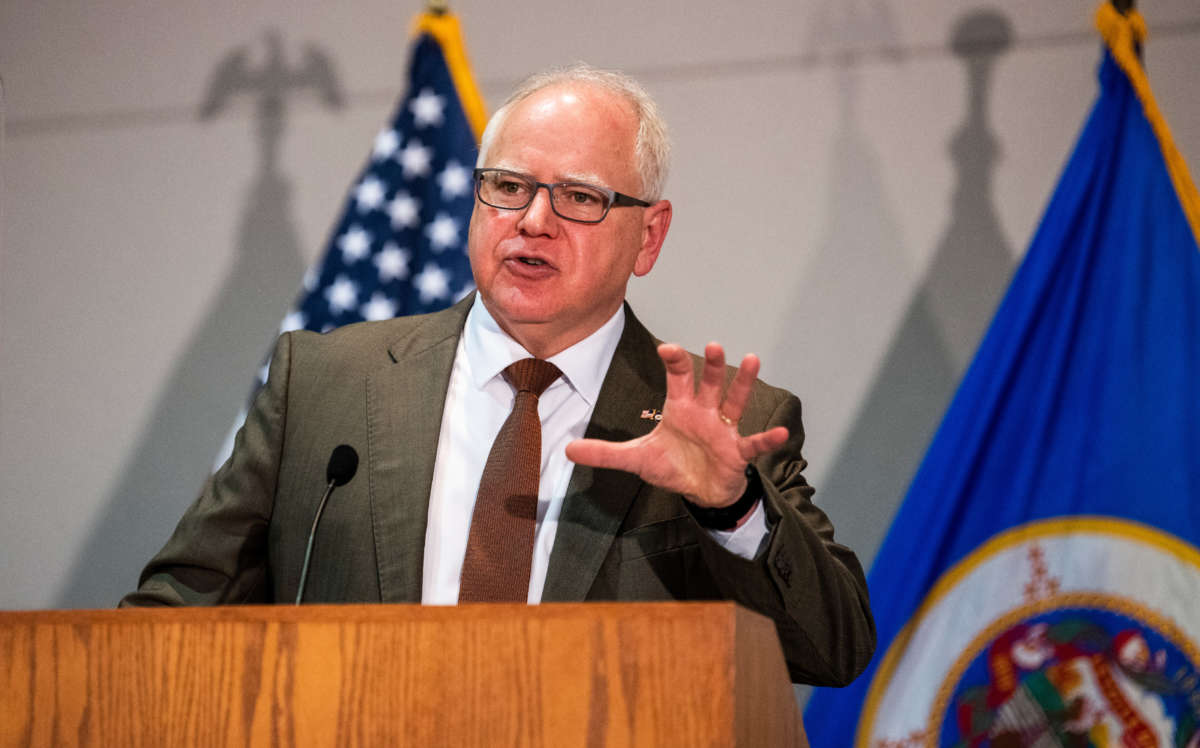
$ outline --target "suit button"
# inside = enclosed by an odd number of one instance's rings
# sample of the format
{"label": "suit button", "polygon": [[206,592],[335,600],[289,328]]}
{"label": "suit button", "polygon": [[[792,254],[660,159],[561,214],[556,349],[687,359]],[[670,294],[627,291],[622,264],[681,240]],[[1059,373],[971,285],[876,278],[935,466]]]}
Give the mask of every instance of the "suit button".
{"label": "suit button", "polygon": [[781,555],[776,557],[774,563],[776,571],[778,575],[785,585],[790,586],[790,578],[792,571],[792,567],[790,562],[785,556]]}

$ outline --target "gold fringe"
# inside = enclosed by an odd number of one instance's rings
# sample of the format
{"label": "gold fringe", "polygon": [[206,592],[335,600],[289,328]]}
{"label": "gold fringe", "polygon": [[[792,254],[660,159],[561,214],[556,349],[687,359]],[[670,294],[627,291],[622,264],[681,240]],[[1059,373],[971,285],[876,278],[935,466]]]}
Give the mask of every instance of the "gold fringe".
{"label": "gold fringe", "polygon": [[1200,246],[1200,194],[1191,178],[1186,164],[1175,144],[1166,121],[1156,103],[1147,76],[1135,49],[1135,44],[1143,43],[1147,35],[1147,28],[1143,17],[1134,9],[1124,16],[1108,2],[1102,2],[1096,14],[1096,25],[1116,62],[1126,75],[1143,107],[1143,111],[1157,138],[1171,179],[1198,246]]}
{"label": "gold fringe", "polygon": [[460,27],[457,17],[451,13],[447,12],[441,14],[425,12],[418,16],[414,24],[413,34],[427,33],[434,37],[440,46],[466,117],[474,133],[477,144],[480,139],[487,121],[486,109],[481,95],[473,77],[463,41]]}

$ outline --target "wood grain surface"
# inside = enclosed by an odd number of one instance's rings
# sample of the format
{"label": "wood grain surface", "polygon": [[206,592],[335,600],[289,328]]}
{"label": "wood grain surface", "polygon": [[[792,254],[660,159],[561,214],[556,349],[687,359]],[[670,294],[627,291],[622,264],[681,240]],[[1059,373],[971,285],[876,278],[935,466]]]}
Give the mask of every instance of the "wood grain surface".
{"label": "wood grain surface", "polygon": [[732,746],[803,745],[802,730],[773,626],[767,619],[727,603],[472,605],[450,607],[374,605],[91,611],[0,612],[0,745],[7,746]]}

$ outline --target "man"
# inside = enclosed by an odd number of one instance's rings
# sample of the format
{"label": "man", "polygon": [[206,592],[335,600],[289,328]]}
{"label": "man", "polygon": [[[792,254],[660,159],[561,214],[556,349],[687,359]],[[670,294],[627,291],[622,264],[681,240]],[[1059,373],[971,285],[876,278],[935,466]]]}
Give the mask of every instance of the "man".
{"label": "man", "polygon": [[[531,602],[585,600],[732,599],[774,618],[794,681],[845,685],[866,666],[875,645],[864,577],[852,552],[834,543],[832,525],[810,502],[812,491],[802,477],[800,405],[794,396],[756,381],[759,360],[749,355],[730,378],[720,345],[708,345],[702,363],[674,344],[658,345],[623,302],[627,281],[652,270],[670,225],[672,205],[661,197],[668,150],[664,127],[648,94],[627,77],[581,66],[529,79],[491,119],[481,145],[468,247],[478,293],[442,313],[353,326],[323,336],[296,332],[280,337],[268,382],[257,398],[229,461],[217,471],[124,604],[207,604],[291,600],[299,587],[305,542],[333,447],[346,442],[365,456],[365,468],[333,497],[323,517],[305,592],[307,601],[457,602],[515,597]],[[520,510],[507,493],[497,504],[489,487],[517,469],[492,463],[521,407],[535,407],[534,430],[540,421],[540,464],[532,468],[537,504]],[[510,364],[534,357],[548,374],[532,396],[515,393]]]}

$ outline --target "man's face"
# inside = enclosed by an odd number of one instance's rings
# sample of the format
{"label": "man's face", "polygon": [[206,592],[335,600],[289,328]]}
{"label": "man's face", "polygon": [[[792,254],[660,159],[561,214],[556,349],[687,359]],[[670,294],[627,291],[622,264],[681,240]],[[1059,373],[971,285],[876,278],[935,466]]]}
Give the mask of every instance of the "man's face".
{"label": "man's face", "polygon": [[[532,203],[523,210],[496,209],[476,201],[469,232],[469,254],[475,281],[486,307],[502,328],[533,354],[546,358],[582,339],[600,327],[621,306],[630,274],[643,275],[652,268],[670,221],[670,204],[663,200],[649,208],[614,207],[600,224],[583,224],[563,219],[553,212],[547,190],[539,188]],[[544,183],[567,181],[586,182],[638,197],[642,186],[635,165],[634,147],[637,124],[632,108],[618,96],[586,85],[557,85],[537,92],[512,108],[495,135],[482,167],[512,170]]]}

